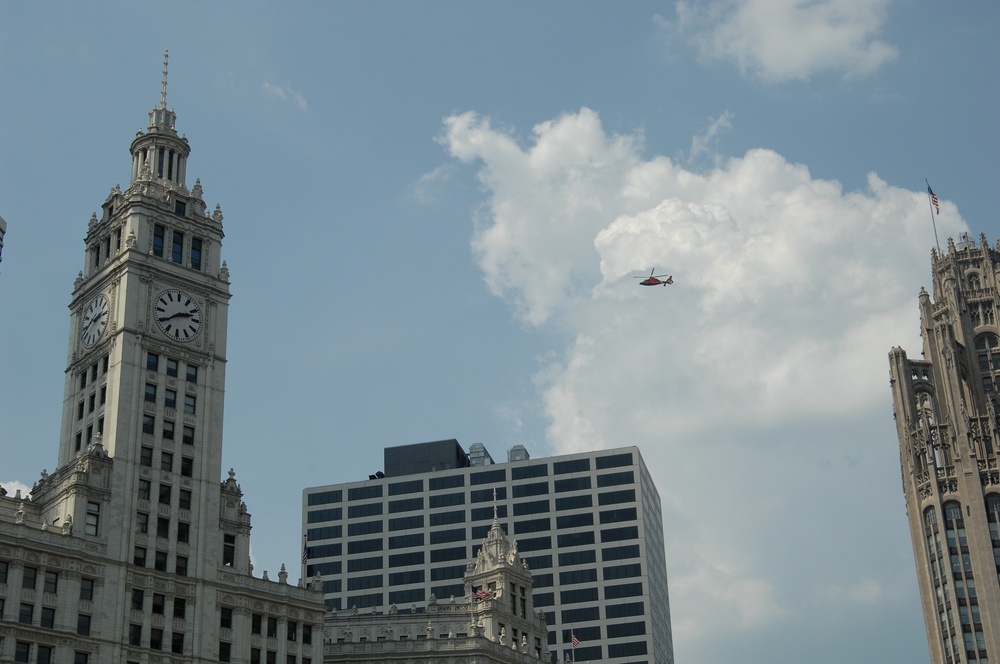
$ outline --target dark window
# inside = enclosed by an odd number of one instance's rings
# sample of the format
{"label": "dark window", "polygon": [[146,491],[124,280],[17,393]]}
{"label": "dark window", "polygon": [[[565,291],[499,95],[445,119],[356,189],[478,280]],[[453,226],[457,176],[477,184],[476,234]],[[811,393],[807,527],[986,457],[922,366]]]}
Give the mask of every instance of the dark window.
{"label": "dark window", "polygon": [[139,499],[148,501],[151,497],[151,484],[149,480],[139,479],[138,496]]}
{"label": "dark window", "polygon": [[40,626],[44,628],[50,629],[54,627],[55,609],[50,607],[43,607],[41,610]]}
{"label": "dark window", "polygon": [[169,518],[161,517],[157,517],[157,537],[164,538],[169,538],[169,526],[170,522]]}
{"label": "dark window", "polygon": [[392,500],[389,501],[389,513],[395,513],[420,510],[423,509],[423,497],[417,497],[415,498]]}
{"label": "dark window", "polygon": [[[486,538],[493,524],[484,524],[486,525],[473,526],[471,529],[471,539],[479,541]],[[509,525],[507,522],[501,522],[500,525],[504,532],[506,533],[510,532]],[[474,548],[473,555],[478,555],[479,546],[478,545]]]}
{"label": "dark window", "polygon": [[236,543],[235,534],[224,534],[223,538],[224,542],[223,555],[223,565],[232,567],[235,563]]}
{"label": "dark window", "polygon": [[627,546],[611,547],[602,549],[602,560],[607,561],[621,560],[626,559],[639,557],[639,545],[625,545]]}
{"label": "dark window", "polygon": [[186,619],[186,599],[184,598],[175,597],[173,601],[173,617],[179,619]]}
{"label": "dark window", "polygon": [[430,555],[431,562],[441,562],[462,559],[467,559],[467,550],[465,546],[460,547],[456,547],[441,549],[431,550]]}
{"label": "dark window", "polygon": [[183,432],[182,443],[186,445],[194,445],[194,428],[190,426],[183,426]]}
{"label": "dark window", "polygon": [[342,508],[329,508],[325,509],[309,511],[307,517],[307,523],[314,523],[325,522],[335,520],[340,520],[342,517]]}
{"label": "dark window", "polygon": [[76,651],[74,654],[73,664],[89,664],[89,653]]}
{"label": "dark window", "polygon": [[445,525],[465,522],[465,514],[464,510],[454,511],[431,514],[429,519],[431,527]]}
{"label": "dark window", "polygon": [[560,602],[564,605],[585,602],[597,601],[599,598],[597,588],[581,588],[579,589],[569,590],[560,592]]}
{"label": "dark window", "polygon": [[147,402],[156,403],[156,395],[157,389],[156,385],[150,384],[145,384],[145,393],[144,400]]}
{"label": "dark window", "polygon": [[559,566],[565,566],[592,563],[596,562],[596,552],[592,549],[582,550],[558,554]]}
{"label": "dark window", "polygon": [[601,619],[599,613],[599,607],[588,607],[576,609],[564,610],[561,613],[561,621],[563,624],[568,623],[574,623]]}
{"label": "dark window", "polygon": [[637,577],[641,576],[641,563],[634,563],[615,566],[608,566],[603,568],[603,576],[604,580],[609,580],[627,578]]}
{"label": "dark window", "polygon": [[463,487],[464,485],[464,475],[452,475],[454,476],[433,477],[429,479],[428,487],[430,491],[452,488]]}
{"label": "dark window", "polygon": [[[561,585],[570,585],[582,583],[592,583],[597,581],[597,571],[593,568],[584,569],[565,571],[559,573],[559,580]],[[595,590],[595,600],[596,598],[596,588]]]}
{"label": "dark window", "polygon": [[348,488],[348,500],[351,501],[361,500],[375,498],[379,498],[383,496],[383,485],[379,484],[374,485]]}
{"label": "dark window", "polygon": [[22,588],[29,589],[35,589],[37,580],[38,569],[33,567],[24,567],[22,575]]}
{"label": "dark window", "polygon": [[601,542],[619,541],[631,539],[638,539],[638,526],[627,526],[625,527],[606,529],[601,530]]}
{"label": "dark window", "polygon": [[465,504],[465,493],[452,493],[450,494],[437,494],[429,496],[428,502],[430,508],[438,508]]}
{"label": "dark window", "polygon": [[413,516],[390,518],[388,521],[388,531],[394,531],[418,528],[422,528],[424,524],[424,519],[423,515],[417,515]]}
{"label": "dark window", "polygon": [[554,603],[554,592],[548,592],[544,593],[533,593],[533,603],[535,607],[541,607],[552,606]]}
{"label": "dark window", "polygon": [[191,457],[182,457],[180,470],[180,474],[185,477],[192,477],[193,473],[193,465],[194,459]]}
{"label": "dark window", "polygon": [[262,628],[263,616],[260,614],[252,614],[251,629],[251,633],[255,635],[262,635]]}
{"label": "dark window", "polygon": [[554,576],[550,572],[545,574],[537,574],[533,575],[533,587],[535,588],[552,587],[554,583]]}
{"label": "dark window", "polygon": [[198,366],[188,364],[186,367],[186,381],[195,384],[198,382]]}
{"label": "dark window", "polygon": [[273,617],[267,617],[267,636],[271,638],[277,638],[277,618]]}
{"label": "dark window", "polygon": [[231,644],[227,642],[220,641],[219,646],[219,662],[231,662]]}
{"label": "dark window", "polygon": [[[342,554],[342,544],[339,542],[332,544],[309,547],[310,558],[321,558],[339,556]],[[380,542],[382,540],[374,540]]]}
{"label": "dark window", "polygon": [[518,480],[539,477],[543,477],[548,475],[548,468],[547,464],[543,464],[537,465],[511,468],[511,480]]}
{"label": "dark window", "polygon": [[600,524],[633,521],[637,520],[637,512],[635,508],[623,508],[621,509],[609,510],[600,512]]}
{"label": "dark window", "polygon": [[418,551],[409,553],[393,554],[389,555],[388,562],[390,568],[424,564],[425,557],[423,551]]}
{"label": "dark window", "polygon": [[580,476],[582,477],[568,478],[554,481],[554,489],[556,493],[591,489],[591,480],[590,476]]}
{"label": "dark window", "polygon": [[464,595],[464,584],[453,584],[455,585],[433,586],[430,591],[437,597],[452,597],[450,596],[460,597]]}
{"label": "dark window", "polygon": [[166,599],[164,594],[158,593],[154,593],[152,603],[152,614],[163,615],[165,612]]}
{"label": "dark window", "polygon": [[[379,551],[383,550],[383,540],[380,538],[376,539],[349,541],[348,544],[348,554],[353,554]],[[318,549],[323,547],[314,547]]]}
{"label": "dark window", "polygon": [[526,538],[518,540],[518,548],[520,552],[526,552],[547,549],[551,549],[551,536],[543,536],[545,537]]}
{"label": "dark window", "polygon": [[183,242],[184,238],[183,233],[174,231],[172,235],[172,241],[171,260],[178,264],[182,263],[183,251]]}
{"label": "dark window", "polygon": [[620,658],[637,656],[647,654],[647,645],[645,641],[638,641],[638,642],[611,644],[608,645],[608,654],[609,658]]}
{"label": "dark window", "polygon": [[144,591],[141,589],[133,588],[131,592],[131,610],[142,611],[144,603]]}
{"label": "dark window", "polygon": [[[165,408],[174,409],[176,408],[177,400],[177,394],[176,390],[166,389],[164,397],[164,404]],[[169,362],[173,360],[168,360]]]}
{"label": "dark window", "polygon": [[307,532],[307,536],[310,541],[327,539],[340,538],[342,535],[342,526],[337,525],[335,526],[327,526],[316,528],[310,528]]}
{"label": "dark window", "polygon": [[[95,582],[93,579],[83,578],[80,584],[80,600],[87,601],[92,601],[94,597]],[[0,582],[4,582],[1,577]]]}
{"label": "dark window", "polygon": [[147,353],[147,357],[146,366],[147,370],[152,371],[157,371],[158,367],[159,355],[152,353]]}
{"label": "dark window", "polygon": [[457,529],[453,529],[431,532],[430,537],[430,544],[437,544],[461,541],[464,541],[466,537],[466,532],[465,528],[459,528]]}
{"label": "dark window", "polygon": [[153,254],[158,257],[163,257],[164,253],[164,249],[165,227],[156,223],[153,230]]}
{"label": "dark window", "polygon": [[161,650],[163,649],[163,630],[158,628],[152,628],[150,631],[150,649]]}
{"label": "dark window", "polygon": [[355,518],[366,517],[381,515],[383,512],[383,503],[369,503],[371,504],[352,505],[348,507],[348,518],[353,519]]}
{"label": "dark window", "polygon": [[167,572],[167,552],[161,551],[156,551],[154,559],[154,569],[161,572]]}
{"label": "dark window", "polygon": [[624,472],[613,473],[597,476],[597,483],[598,487],[603,487],[619,485],[634,484],[634,471],[622,471]]}
{"label": "dark window", "polygon": [[529,557],[523,557],[522,559],[527,563],[530,570],[534,570],[551,568],[553,563],[551,554],[544,555]]}
{"label": "dark window", "polygon": [[38,645],[37,650],[37,655],[36,664],[52,664],[52,646]]}
{"label": "dark window", "polygon": [[557,516],[556,522],[557,528],[561,530],[566,529],[592,526],[594,522],[593,517],[593,513],[585,513],[561,516]]}
{"label": "dark window", "polygon": [[298,624],[294,621],[288,621],[286,624],[286,640],[291,641],[297,641]]}
{"label": "dark window", "polygon": [[359,523],[352,523],[347,525],[347,537],[355,537],[359,535],[370,535],[382,532],[382,521],[362,521]]}
{"label": "dark window", "polygon": [[183,653],[184,647],[184,634],[179,632],[173,632],[171,638],[171,652],[174,653],[179,654]]}
{"label": "dark window", "polygon": [[513,506],[513,512],[514,516],[518,516],[541,513],[546,513],[550,511],[550,505],[549,500],[532,501],[517,503]]}
{"label": "dark window", "polygon": [[142,630],[142,624],[130,624],[129,629],[129,644],[133,646],[138,646],[141,644]]}
{"label": "dark window", "polygon": [[202,240],[198,238],[192,238],[191,253],[191,267],[197,270],[201,270],[202,252]]}
{"label": "dark window", "polygon": [[569,533],[558,535],[557,539],[559,548],[563,548],[577,546],[590,545],[594,544],[595,540],[593,531],[584,531],[576,533]]}
{"label": "dark window", "polygon": [[177,533],[177,541],[183,543],[188,543],[190,540],[190,524],[185,522],[178,522]]}
{"label": "dark window", "polygon": [[152,415],[143,415],[143,420],[142,429],[143,433],[150,434],[155,434],[155,417]]}
{"label": "dark window", "polygon": [[642,583],[629,583],[625,584],[610,585],[605,587],[605,598],[606,600],[637,596],[641,596],[643,593]]}
{"label": "dark window", "polygon": [[598,470],[617,467],[632,465],[633,461],[632,454],[631,452],[622,453],[600,457],[596,458],[596,467]]}
{"label": "dark window", "polygon": [[449,566],[434,568],[431,569],[431,581],[439,581],[453,579],[463,578],[466,569],[466,565],[452,565],[454,566]]}
{"label": "dark window", "polygon": [[192,493],[191,490],[181,489],[179,492],[179,502],[178,507],[183,510],[190,510],[191,506]]}
{"label": "dark window", "polygon": [[424,582],[425,578],[424,570],[410,570],[408,571],[389,573],[389,586],[395,586],[404,585]]}
{"label": "dark window", "polygon": [[383,558],[379,555],[378,557],[360,558],[353,558],[348,561],[348,572],[369,571],[379,569],[383,569]]}
{"label": "dark window", "polygon": [[551,527],[551,520],[548,518],[539,518],[541,519],[536,519],[514,522],[514,533],[517,534],[548,531]]}
{"label": "dark window", "polygon": [[45,572],[43,589],[45,593],[58,593],[58,573],[54,572]]}
{"label": "dark window", "polygon": [[553,463],[553,474],[557,475],[578,472],[590,471],[590,458],[584,458],[582,459],[570,460]]}
{"label": "dark window", "polygon": [[142,547],[135,547],[133,557],[133,565],[140,567],[145,567],[146,563],[146,549]]}
{"label": "dark window", "polygon": [[405,548],[410,548],[424,545],[424,537],[423,533],[415,533],[409,534],[388,537],[388,545],[390,549]]}
{"label": "dark window", "polygon": [[497,469],[472,473],[469,475],[470,481],[470,485],[491,484],[501,483],[506,481],[506,474],[505,469]]}
{"label": "dark window", "polygon": [[173,454],[170,452],[161,452],[161,465],[160,470],[166,472],[172,472],[173,460]]}
{"label": "dark window", "polygon": [[598,499],[599,505],[603,506],[605,505],[631,502],[635,502],[635,489],[628,489],[603,493],[599,494]]}
{"label": "dark window", "polygon": [[396,591],[390,591],[388,599],[389,603],[397,604],[423,602],[425,599],[425,590],[422,588]]}
{"label": "dark window", "polygon": [[178,375],[178,368],[179,364],[177,360],[171,358],[167,358],[166,363],[166,372],[167,376],[176,378]]}
{"label": "dark window", "polygon": [[192,414],[192,415],[196,413],[196,397],[192,395],[185,395],[184,400],[184,412],[187,414]]}
{"label": "dark window", "polygon": [[174,440],[175,436],[175,424],[173,421],[165,420],[164,419],[162,433],[162,438],[166,440]]}
{"label": "dark window", "polygon": [[30,653],[31,645],[30,643],[18,641],[15,646],[15,662],[22,663],[28,663],[30,660]]}
{"label": "dark window", "polygon": [[302,642],[305,644],[312,644],[312,626],[309,624],[303,624],[302,629]]}
{"label": "dark window", "polygon": [[34,605],[30,603],[21,603],[19,610],[19,617],[18,619],[20,623],[30,625],[33,621],[33,613]]}
{"label": "dark window", "polygon": [[369,593],[367,594],[355,595],[347,597],[347,605],[362,608],[378,606],[383,604],[384,595],[381,593]]}
{"label": "dark window", "polygon": [[390,496],[408,494],[421,492],[423,489],[423,480],[418,479],[409,481],[392,483],[388,484],[388,495]]}
{"label": "dark window", "polygon": [[225,629],[232,629],[232,622],[233,612],[231,608],[227,607],[222,607],[220,611],[220,628]]}
{"label": "dark window", "polygon": [[169,505],[171,501],[172,490],[172,486],[168,484],[162,484],[162,482],[159,486],[158,503],[164,505]]}
{"label": "dark window", "polygon": [[520,498],[528,496],[545,495],[549,493],[548,482],[546,481],[540,482],[513,486],[512,491],[513,498]]}

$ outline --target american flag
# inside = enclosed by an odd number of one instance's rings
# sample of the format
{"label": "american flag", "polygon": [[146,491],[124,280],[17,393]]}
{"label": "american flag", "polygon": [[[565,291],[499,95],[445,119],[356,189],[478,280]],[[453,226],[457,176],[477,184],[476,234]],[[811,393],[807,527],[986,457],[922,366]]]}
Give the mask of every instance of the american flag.
{"label": "american flag", "polygon": [[572,644],[572,648],[574,649],[580,645],[580,640],[574,633],[571,638]]}
{"label": "american flag", "polygon": [[938,198],[928,183],[927,189],[931,202],[936,211],[937,215],[940,215],[940,210]]}
{"label": "american flag", "polygon": [[481,588],[474,590],[473,596],[477,599],[491,599],[492,597],[490,592]]}
{"label": "american flag", "polygon": [[304,545],[303,547],[301,561],[303,565],[307,564],[309,556],[309,554],[307,545],[307,541],[308,540],[304,539]]}

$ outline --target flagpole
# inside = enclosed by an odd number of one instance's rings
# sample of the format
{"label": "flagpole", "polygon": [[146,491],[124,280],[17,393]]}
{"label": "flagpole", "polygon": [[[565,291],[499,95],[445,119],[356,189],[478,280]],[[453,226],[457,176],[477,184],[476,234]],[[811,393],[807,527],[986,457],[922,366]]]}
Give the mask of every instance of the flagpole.
{"label": "flagpole", "polygon": [[[935,238],[935,240],[939,256],[941,255],[941,250],[936,226],[935,213],[935,207],[934,200],[936,197],[926,178],[925,183],[927,184],[928,200],[929,206]],[[939,207],[938,209],[938,215],[939,213]]]}

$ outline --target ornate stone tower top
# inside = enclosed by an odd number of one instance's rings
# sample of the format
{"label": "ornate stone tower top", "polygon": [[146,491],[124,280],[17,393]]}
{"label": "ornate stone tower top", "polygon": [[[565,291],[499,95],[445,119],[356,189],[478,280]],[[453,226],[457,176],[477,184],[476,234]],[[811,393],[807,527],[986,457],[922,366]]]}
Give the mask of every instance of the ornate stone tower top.
{"label": "ornate stone tower top", "polygon": [[167,109],[166,101],[168,52],[165,50],[160,105],[150,110],[147,132],[139,131],[132,143],[130,150],[133,156],[132,181],[153,179],[164,181],[185,190],[186,161],[191,149],[185,136],[177,136],[175,128],[176,114],[172,109]]}

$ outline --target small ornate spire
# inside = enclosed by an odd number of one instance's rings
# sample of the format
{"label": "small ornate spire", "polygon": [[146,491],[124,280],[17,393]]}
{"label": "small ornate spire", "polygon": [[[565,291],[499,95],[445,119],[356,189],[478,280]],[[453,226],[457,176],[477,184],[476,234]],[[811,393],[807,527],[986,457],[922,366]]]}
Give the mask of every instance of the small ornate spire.
{"label": "small ornate spire", "polygon": [[167,74],[168,72],[168,60],[169,54],[166,49],[164,52],[163,75],[161,93],[161,101],[160,108],[166,109]]}

